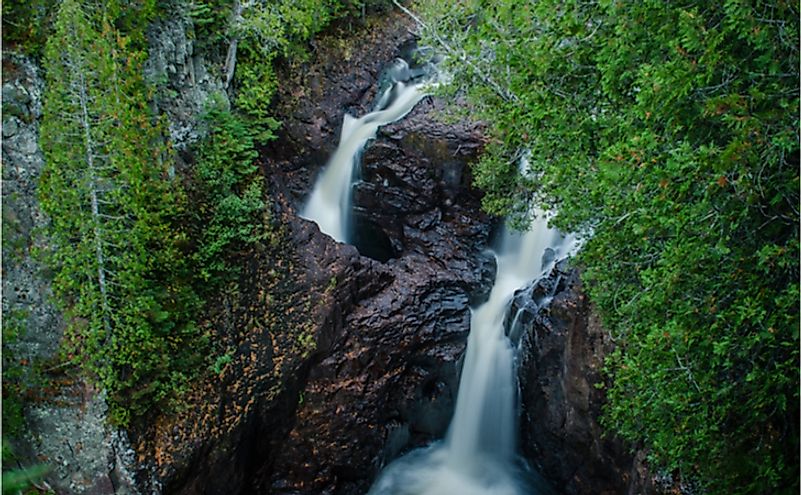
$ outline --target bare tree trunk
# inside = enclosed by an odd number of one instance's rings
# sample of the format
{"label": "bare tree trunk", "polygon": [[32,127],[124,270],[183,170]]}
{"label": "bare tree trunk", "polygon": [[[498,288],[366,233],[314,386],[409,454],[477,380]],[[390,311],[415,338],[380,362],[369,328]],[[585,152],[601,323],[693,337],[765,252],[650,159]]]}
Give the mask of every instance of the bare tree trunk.
{"label": "bare tree trunk", "polygon": [[104,328],[106,332],[106,339],[111,335],[110,313],[108,301],[105,264],[102,237],[100,226],[101,221],[98,202],[98,182],[94,159],[94,148],[92,139],[88,109],[88,99],[84,75],[81,71],[79,77],[79,98],[82,115],[81,121],[84,133],[86,157],[86,162],[89,174],[89,184],[91,203],[91,209],[95,246],[95,252],[98,275],[98,283],[101,294],[101,298]]}
{"label": "bare tree trunk", "polygon": [[[236,60],[239,37],[238,34],[235,34],[229,44],[224,69],[225,80],[224,87],[227,91],[229,87],[234,75],[236,64]],[[241,19],[243,7],[240,0],[235,0],[234,5],[234,10],[231,24],[234,28],[232,31],[236,33],[235,28]]]}

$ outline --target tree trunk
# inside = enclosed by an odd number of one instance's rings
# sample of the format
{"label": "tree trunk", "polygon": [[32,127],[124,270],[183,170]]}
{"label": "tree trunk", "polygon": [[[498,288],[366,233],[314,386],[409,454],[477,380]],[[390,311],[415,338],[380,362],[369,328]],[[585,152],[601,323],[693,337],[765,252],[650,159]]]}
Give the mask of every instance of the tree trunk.
{"label": "tree trunk", "polygon": [[111,335],[111,329],[106,280],[106,273],[104,263],[104,256],[98,196],[98,182],[94,159],[94,149],[91,132],[88,108],[88,99],[84,74],[80,71],[79,80],[79,99],[82,113],[81,120],[84,133],[87,169],[89,174],[89,184],[94,237],[97,268],[98,283],[101,295],[102,313],[104,327],[107,339]]}
{"label": "tree trunk", "polygon": [[225,80],[224,87],[227,91],[229,87],[234,75],[236,63],[237,50],[239,38],[235,28],[242,16],[242,12],[243,8],[240,0],[235,0],[234,5],[234,10],[231,23],[233,27],[232,31],[234,34],[228,48],[224,70]]}

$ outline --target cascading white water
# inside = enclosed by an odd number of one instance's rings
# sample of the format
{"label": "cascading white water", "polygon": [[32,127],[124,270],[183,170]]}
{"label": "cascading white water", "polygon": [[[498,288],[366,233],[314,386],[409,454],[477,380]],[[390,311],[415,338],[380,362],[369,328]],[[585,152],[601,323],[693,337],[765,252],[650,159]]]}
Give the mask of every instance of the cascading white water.
{"label": "cascading white water", "polygon": [[317,223],[321,231],[341,242],[349,242],[349,221],[351,206],[351,191],[360,155],[368,140],[374,137],[379,127],[397,121],[403,117],[425,96],[420,83],[406,84],[410,75],[408,64],[401,59],[397,59],[388,73],[392,83],[377,99],[376,110],[358,118],[345,114],[343,122],[339,145],[323,171],[318,177],[309,200],[302,212],[301,216]]}
{"label": "cascading white water", "polygon": [[[390,464],[370,490],[371,495],[520,495],[531,493],[537,480],[518,460],[516,440],[517,383],[515,375],[514,350],[504,331],[504,318],[515,292],[546,273],[575,246],[575,241],[548,227],[546,216],[536,211],[534,223],[526,234],[506,232],[496,254],[497,274],[487,302],[472,312],[470,332],[455,411],[446,440],[412,452]],[[317,180],[302,216],[317,223],[321,230],[340,242],[349,242],[349,219],[351,207],[351,190],[361,151],[381,126],[403,118],[424,96],[422,84],[406,84],[412,76],[408,64],[399,58],[388,71],[390,86],[379,94],[373,111],[357,119],[345,114],[338,147]],[[527,159],[521,160],[521,173],[527,175]],[[547,249],[552,249],[555,255],[543,260]]]}
{"label": "cascading white water", "polygon": [[[522,495],[538,491],[532,485],[535,481],[518,466],[516,441],[517,419],[517,385],[512,344],[505,335],[503,322],[515,292],[550,271],[556,261],[571,253],[577,244],[573,236],[567,237],[548,227],[546,216],[539,211],[529,231],[524,234],[505,232],[497,254],[497,274],[488,301],[473,311],[470,331],[454,416],[445,441],[413,452],[395,461],[386,468],[370,491],[370,495]],[[552,249],[556,254],[543,261],[547,249]]]}

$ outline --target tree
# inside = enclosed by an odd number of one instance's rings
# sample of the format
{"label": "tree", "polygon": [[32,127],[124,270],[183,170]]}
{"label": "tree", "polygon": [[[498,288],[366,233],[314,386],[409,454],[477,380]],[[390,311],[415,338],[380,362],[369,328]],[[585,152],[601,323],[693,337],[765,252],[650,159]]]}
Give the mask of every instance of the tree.
{"label": "tree", "polygon": [[176,182],[168,177],[164,159],[166,151],[159,128],[148,113],[146,89],[140,75],[145,52],[136,46],[136,31],[130,37],[114,28],[115,3],[93,6],[77,0],[64,0],[59,9],[54,32],[45,49],[47,81],[41,137],[46,163],[39,188],[43,209],[51,218],[48,234],[53,246],[47,256],[55,272],[54,289],[69,317],[70,349],[108,390],[114,419],[122,424],[173,394],[191,372],[191,363],[196,360],[187,344],[198,337],[191,320],[197,300],[188,284],[187,265],[179,247],[186,240],[171,222],[182,210],[182,196]]}
{"label": "tree", "polygon": [[204,120],[209,126],[208,133],[196,151],[196,161],[192,176],[190,191],[193,205],[193,225],[197,226],[196,234],[197,244],[193,262],[201,285],[209,289],[237,272],[231,266],[232,253],[243,247],[257,243],[265,238],[268,214],[264,200],[263,181],[255,161],[258,154],[254,147],[254,134],[242,120],[223,107],[219,101],[211,101]]}
{"label": "tree", "polygon": [[[589,290],[618,346],[606,365],[612,382],[604,420],[606,427],[648,447],[655,464],[696,478],[712,493],[795,493],[798,489],[798,329],[799,258],[798,239],[798,4],[736,0],[720,2],[520,2],[467,0],[455,3],[421,1],[424,39],[450,54],[451,92],[465,92],[480,116],[491,124],[494,139],[473,174],[486,193],[483,206],[492,213],[525,217],[531,198],[557,211],[554,223],[563,229],[584,232],[588,240],[579,258]],[[521,152],[530,153],[530,174],[518,174],[515,162]]]}

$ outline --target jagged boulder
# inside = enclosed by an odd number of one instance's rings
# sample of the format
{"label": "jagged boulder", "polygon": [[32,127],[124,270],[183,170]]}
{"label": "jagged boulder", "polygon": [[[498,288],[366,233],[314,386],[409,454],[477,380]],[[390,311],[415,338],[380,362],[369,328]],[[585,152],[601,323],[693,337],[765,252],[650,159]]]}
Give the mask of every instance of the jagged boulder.
{"label": "jagged boulder", "polygon": [[547,479],[563,493],[570,495],[631,494],[654,493],[655,489],[645,464],[643,454],[631,455],[630,446],[612,435],[605,435],[599,423],[602,406],[605,401],[603,367],[604,357],[614,348],[609,335],[602,327],[598,316],[583,290],[579,272],[560,261],[549,275],[536,283],[530,290],[521,292],[513,303],[513,311],[522,307],[528,308],[522,327],[519,374],[523,414],[521,420],[522,446],[524,454]]}

